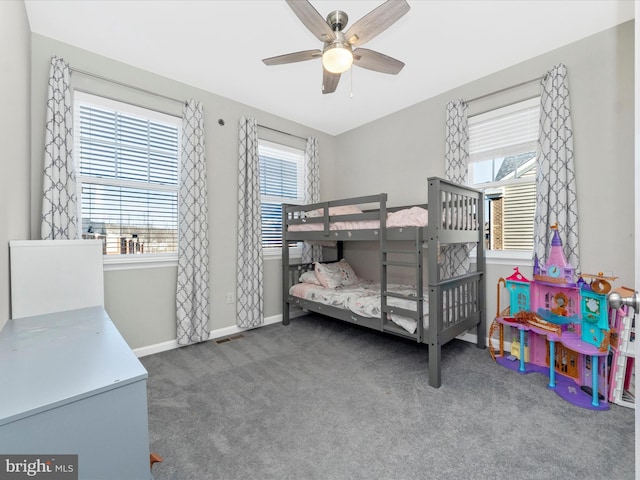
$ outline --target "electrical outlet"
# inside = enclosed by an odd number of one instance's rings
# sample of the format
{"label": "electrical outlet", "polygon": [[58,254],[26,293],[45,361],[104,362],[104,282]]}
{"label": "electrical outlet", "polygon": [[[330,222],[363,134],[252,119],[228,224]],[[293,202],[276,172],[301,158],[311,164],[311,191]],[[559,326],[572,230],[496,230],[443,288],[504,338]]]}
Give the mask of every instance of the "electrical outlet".
{"label": "electrical outlet", "polygon": [[225,297],[226,299],[226,303],[230,304],[234,303],[235,299],[234,300],[234,295],[232,292],[228,292]]}

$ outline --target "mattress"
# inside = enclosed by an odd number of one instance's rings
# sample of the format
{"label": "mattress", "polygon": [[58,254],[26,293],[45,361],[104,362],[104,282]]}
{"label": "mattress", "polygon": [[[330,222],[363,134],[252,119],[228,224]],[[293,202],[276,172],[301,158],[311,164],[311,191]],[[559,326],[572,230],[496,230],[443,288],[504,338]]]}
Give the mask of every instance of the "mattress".
{"label": "mattress", "polygon": [[[293,285],[289,291],[290,295],[342,309],[348,310],[363,317],[372,318],[379,318],[381,314],[381,295],[380,284],[366,281],[362,281],[356,284],[343,286],[333,289],[309,283],[301,283]],[[415,333],[417,326],[417,320],[395,314],[390,314],[389,319],[411,334]],[[416,301],[392,297],[387,297],[387,305],[410,310],[416,310]],[[387,284],[387,291],[404,295],[415,295],[415,287],[399,284]],[[423,295],[424,328],[428,328],[428,296],[426,290]]]}
{"label": "mattress", "polygon": [[[428,211],[420,207],[411,207],[411,208],[399,210],[388,214],[386,224],[387,228],[394,228],[415,226],[416,227],[425,227],[428,223]],[[375,229],[380,228],[380,224],[379,220],[366,220],[362,221],[336,221],[329,224],[330,231],[343,230],[356,230]],[[296,231],[300,232],[309,231],[324,231],[324,223],[302,223],[288,226],[288,231]]]}

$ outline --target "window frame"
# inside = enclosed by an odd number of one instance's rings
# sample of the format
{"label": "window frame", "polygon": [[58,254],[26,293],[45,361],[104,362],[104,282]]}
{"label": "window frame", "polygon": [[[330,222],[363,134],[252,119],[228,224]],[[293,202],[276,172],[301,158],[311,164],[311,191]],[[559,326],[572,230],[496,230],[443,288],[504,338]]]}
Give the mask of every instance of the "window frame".
{"label": "window frame", "polygon": [[[474,165],[485,161],[505,158],[536,151],[537,137],[537,127],[535,132],[529,131],[529,140],[525,142],[511,145],[499,146],[484,152],[478,153],[470,152],[468,164],[468,185],[485,193],[500,190],[504,192],[505,188],[516,186],[535,185],[535,175],[507,179],[480,183],[475,183],[473,177]],[[470,127],[469,131],[470,151],[472,147],[471,132],[473,122],[489,121],[510,115],[528,109],[537,109],[539,116],[540,102],[540,95],[515,102],[507,106],[495,108],[484,112],[469,116]],[[534,249],[501,249],[501,250],[486,248],[484,253],[488,259],[495,259],[500,264],[512,261],[521,261],[532,255]],[[539,121],[529,123],[529,125],[538,125]],[[494,171],[492,175],[492,180],[498,172]],[[537,162],[535,155],[531,161]]]}
{"label": "window frame", "polygon": [[[261,212],[262,210],[262,204],[266,201],[283,204],[302,205],[306,203],[305,199],[306,183],[306,170],[304,149],[259,138],[258,141],[258,150],[259,162],[261,162],[261,157],[267,152],[271,152],[273,156],[282,160],[294,161],[296,164],[298,175],[296,180],[298,193],[300,196],[295,199],[268,195],[263,195],[262,191],[260,192]],[[282,245],[274,246],[265,246],[263,237],[262,246],[263,257],[277,258],[282,256]],[[302,242],[297,242],[296,246],[289,247],[290,256],[302,256]]]}
{"label": "window frame", "polygon": [[[177,197],[177,226],[178,234],[175,252],[161,253],[123,254],[103,254],[103,260],[105,271],[144,268],[157,268],[177,266],[179,243],[180,202],[180,173],[181,163],[182,121],[181,117],[146,107],[75,89],[73,101],[74,135],[74,160],[76,172],[77,212],[80,226],[82,223],[82,183],[114,185],[125,187],[145,188],[147,184],[149,190],[166,191],[175,192]],[[177,181],[175,186],[152,183],[143,183],[126,180],[105,180],[98,177],[80,175],[80,134],[79,109],[81,104],[95,105],[99,108],[111,109],[129,115],[172,125],[177,128],[177,163],[176,167]]]}

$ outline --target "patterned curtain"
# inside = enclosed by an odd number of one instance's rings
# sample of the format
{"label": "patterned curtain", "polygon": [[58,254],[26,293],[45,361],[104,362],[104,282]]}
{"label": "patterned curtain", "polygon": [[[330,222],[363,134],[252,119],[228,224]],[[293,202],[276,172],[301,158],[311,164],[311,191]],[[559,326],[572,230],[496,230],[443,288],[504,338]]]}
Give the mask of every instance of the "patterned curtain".
{"label": "patterned curtain", "polygon": [[259,167],[257,126],[256,119],[246,119],[242,116],[239,126],[239,167],[237,263],[237,301],[236,305],[237,325],[242,328],[256,327],[264,323],[263,286],[263,267],[261,217],[261,205]]}
{"label": "patterned curtain", "polygon": [[[305,153],[306,185],[305,200],[305,204],[316,203],[320,201],[320,185],[319,166],[318,143],[317,138],[309,137],[306,142]],[[302,263],[309,263],[322,261],[322,247],[319,245],[314,245],[304,242],[302,249]]]}
{"label": "patterned curtain", "polygon": [[70,83],[70,67],[62,58],[52,57],[51,62],[47,104],[45,142],[41,231],[41,238],[45,240],[62,239],[78,239],[78,217],[76,195],[76,177],[73,156],[73,113]]}
{"label": "patterned curtain", "polygon": [[563,243],[566,259],[580,272],[580,263],[578,239],[578,212],[574,164],[573,137],[566,66],[560,63],[547,73],[542,80],[540,123],[538,150],[538,168],[536,178],[536,208],[534,228],[534,254],[542,264],[550,251],[551,233],[550,226],[557,223],[558,232]]}
{"label": "patterned curtain", "polygon": [[[460,185],[466,185],[467,181],[469,149],[469,140],[467,110],[468,106],[464,101],[459,100],[455,102],[449,102],[446,107],[446,114],[445,163],[445,178]],[[467,273],[470,269],[469,252],[471,247],[467,245],[449,245],[442,248],[440,254],[440,279],[447,279]]]}
{"label": "patterned curtain", "polygon": [[209,340],[209,318],[208,215],[206,161],[204,138],[203,108],[201,103],[191,99],[183,106],[182,131],[182,150],[180,180],[179,206],[180,210],[179,235],[178,272],[176,298],[177,320],[177,341],[181,346]]}
{"label": "patterned curtain", "polygon": [[446,107],[446,111],[447,117],[446,122],[445,157],[446,161],[445,172],[445,178],[457,184],[466,185],[467,183],[469,148],[468,149],[469,140],[467,110],[468,106],[464,101],[459,100],[456,102],[449,102]]}

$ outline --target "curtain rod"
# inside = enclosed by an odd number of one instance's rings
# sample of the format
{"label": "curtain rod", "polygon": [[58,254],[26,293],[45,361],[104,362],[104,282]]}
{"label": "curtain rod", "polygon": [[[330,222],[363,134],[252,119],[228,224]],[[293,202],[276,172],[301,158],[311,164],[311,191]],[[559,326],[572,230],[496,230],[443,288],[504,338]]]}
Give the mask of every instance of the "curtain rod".
{"label": "curtain rod", "polygon": [[467,104],[489,97],[507,91],[517,88],[539,81],[545,77],[541,76],[536,78],[514,85],[492,92],[476,97],[466,101]]}
{"label": "curtain rod", "polygon": [[144,93],[169,100],[175,102],[182,104],[186,104],[186,100],[181,100],[138,87],[134,85],[129,84],[116,80],[93,73],[82,70],[76,68],[70,67],[70,71],[91,77],[122,86],[128,88],[137,90]]}
{"label": "curtain rod", "polygon": [[261,124],[257,124],[258,127],[266,129],[275,132],[291,136],[302,140],[307,141],[307,138],[303,137],[287,132],[270,127]]}

